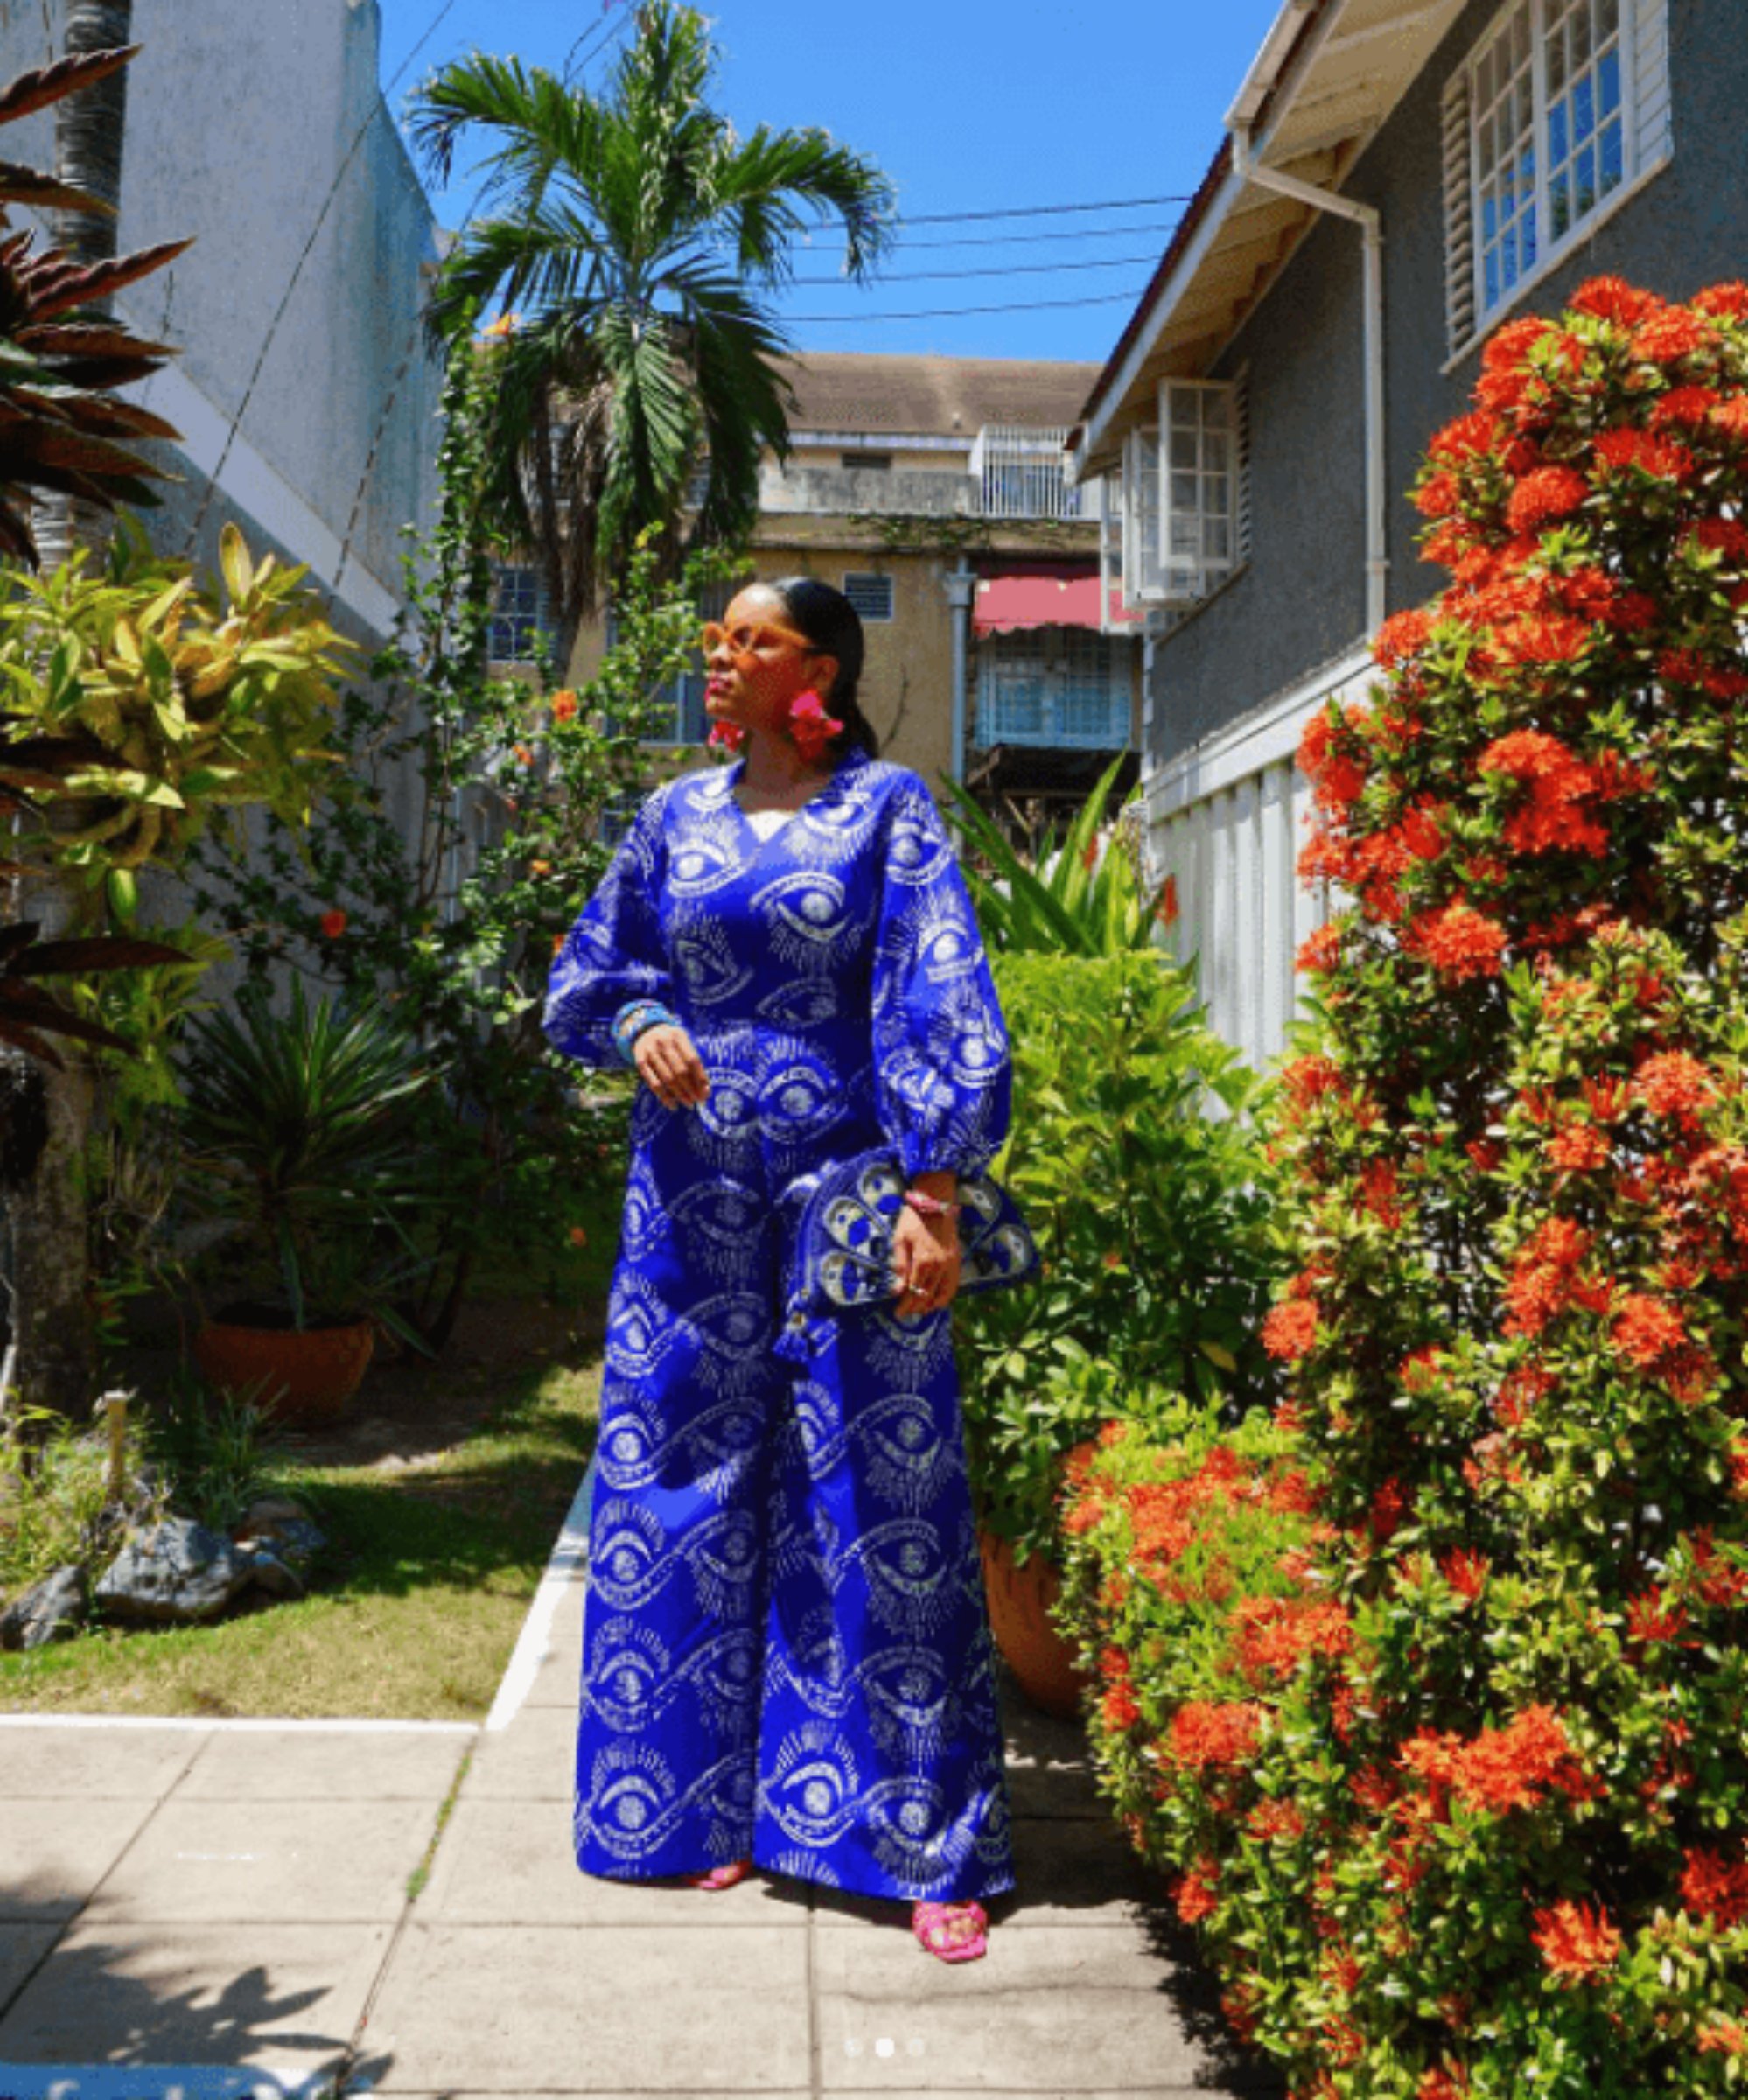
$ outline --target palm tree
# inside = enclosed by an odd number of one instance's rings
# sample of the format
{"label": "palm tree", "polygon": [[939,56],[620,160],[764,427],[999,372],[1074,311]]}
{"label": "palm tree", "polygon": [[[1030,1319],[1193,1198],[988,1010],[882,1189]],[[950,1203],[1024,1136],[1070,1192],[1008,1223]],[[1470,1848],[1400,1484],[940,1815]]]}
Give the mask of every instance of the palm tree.
{"label": "palm tree", "polygon": [[[116,255],[126,110],[127,66],[122,63],[55,104],[55,175],[106,208],[58,209],[50,219],[55,246],[84,266],[113,261]],[[95,559],[107,550],[113,529],[113,511],[64,494],[44,500],[38,537],[46,567],[54,569],[75,544],[89,547]],[[127,52],[130,58],[133,0],[66,0],[63,60]],[[110,302],[104,297],[84,306],[80,318],[97,322],[110,317]]]}
{"label": "palm tree", "polygon": [[818,130],[755,130],[743,140],[707,100],[717,62],[703,17],[675,0],[649,0],[600,97],[541,69],[476,53],[447,66],[419,94],[414,134],[434,178],[448,184],[458,140],[482,127],[500,141],[485,163],[484,215],[467,228],[442,267],[429,313],[437,346],[470,336],[482,312],[502,309],[486,522],[537,555],[545,573],[557,663],[567,665],[578,625],[615,581],[640,532],[660,527],[670,564],[682,558],[676,526],[692,472],[708,470],[692,537],[733,542],[756,517],[759,459],[766,445],[786,453],[791,391],[773,360],[789,347],[767,300],[791,276],[795,240],[814,222],[842,221],[846,275],[862,281],[891,241],[894,190],[879,168]]}

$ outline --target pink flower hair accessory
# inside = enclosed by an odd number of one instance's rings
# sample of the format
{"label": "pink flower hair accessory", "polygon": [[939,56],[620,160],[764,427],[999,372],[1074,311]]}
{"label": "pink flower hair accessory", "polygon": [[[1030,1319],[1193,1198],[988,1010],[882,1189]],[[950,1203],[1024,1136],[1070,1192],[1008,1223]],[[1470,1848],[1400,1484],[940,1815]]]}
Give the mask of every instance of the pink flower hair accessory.
{"label": "pink flower hair accessory", "polygon": [[797,695],[789,710],[788,734],[805,759],[811,762],[817,760],[832,738],[843,732],[843,723],[826,713],[820,694],[810,688]]}

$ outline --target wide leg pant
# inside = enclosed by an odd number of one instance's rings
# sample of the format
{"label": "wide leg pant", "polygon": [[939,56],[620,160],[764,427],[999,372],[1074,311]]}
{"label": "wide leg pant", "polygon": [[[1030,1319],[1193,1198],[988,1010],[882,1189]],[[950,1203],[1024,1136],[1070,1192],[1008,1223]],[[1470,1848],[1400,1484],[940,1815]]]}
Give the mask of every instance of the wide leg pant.
{"label": "wide leg pant", "polygon": [[1012,1886],[1009,1814],[989,1634],[968,1491],[948,1314],[906,1324],[883,1314],[817,1323],[782,1356],[770,1298],[731,1292],[694,1306],[685,1320],[642,1298],[634,1267],[615,1282],[586,1603],[575,1826],[577,1862],[589,1873],[630,1880],[685,1873],[747,1856],[764,1868],[868,1894],[953,1900],[987,1896]]}

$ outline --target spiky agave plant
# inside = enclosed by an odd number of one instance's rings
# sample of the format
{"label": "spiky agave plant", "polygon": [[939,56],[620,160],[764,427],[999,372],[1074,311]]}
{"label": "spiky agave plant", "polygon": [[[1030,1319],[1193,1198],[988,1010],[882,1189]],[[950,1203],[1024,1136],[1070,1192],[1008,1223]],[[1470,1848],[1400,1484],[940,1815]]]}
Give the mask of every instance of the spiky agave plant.
{"label": "spiky agave plant", "polygon": [[[31,494],[63,494],[108,510],[122,502],[154,508],[158,500],[149,484],[164,472],[131,447],[138,438],[178,439],[180,433],[160,416],[113,396],[161,368],[171,348],[136,336],[114,319],[80,314],[165,265],[192,245],[187,240],[166,242],[89,266],[26,230],[11,230],[10,207],[25,206],[107,215],[113,207],[73,185],[25,166],[0,160],[0,554],[37,567],[38,556],[28,512]],[[77,56],[21,74],[0,90],[0,124],[17,122],[108,77],[129,62],[138,46]]]}

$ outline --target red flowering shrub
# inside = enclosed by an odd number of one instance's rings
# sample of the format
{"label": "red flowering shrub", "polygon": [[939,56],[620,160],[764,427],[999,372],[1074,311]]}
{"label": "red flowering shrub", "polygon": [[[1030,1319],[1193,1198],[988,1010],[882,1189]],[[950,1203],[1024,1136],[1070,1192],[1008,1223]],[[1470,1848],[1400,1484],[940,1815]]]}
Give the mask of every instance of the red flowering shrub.
{"label": "red flowering shrub", "polygon": [[[1297,1274],[1264,1326],[1319,1494],[1316,1555],[1297,1572],[1199,1602],[1192,1592],[1226,1532],[1198,1513],[1162,1578],[1142,1555],[1119,1604],[1102,1601],[1125,1544],[1119,1497],[1073,1542],[1072,1622],[1134,1656],[1131,1725],[1100,1756],[1223,1971],[1234,2021],[1285,2063],[1295,2100],[1561,2100],[1735,2092],[1748,2076],[1748,758],[1740,702],[1748,695],[1748,287],[1721,286],[1680,307],[1606,278],[1584,286],[1559,320],[1514,320],[1486,346],[1472,410],[1434,440],[1415,494],[1450,585],[1381,634],[1372,704],[1319,717],[1302,747],[1317,810],[1304,872],[1341,885],[1345,906],[1309,952],[1318,1016],[1286,1072],[1277,1145]],[[1180,1612],[1177,1645],[1155,1658],[1139,1628]]]}

